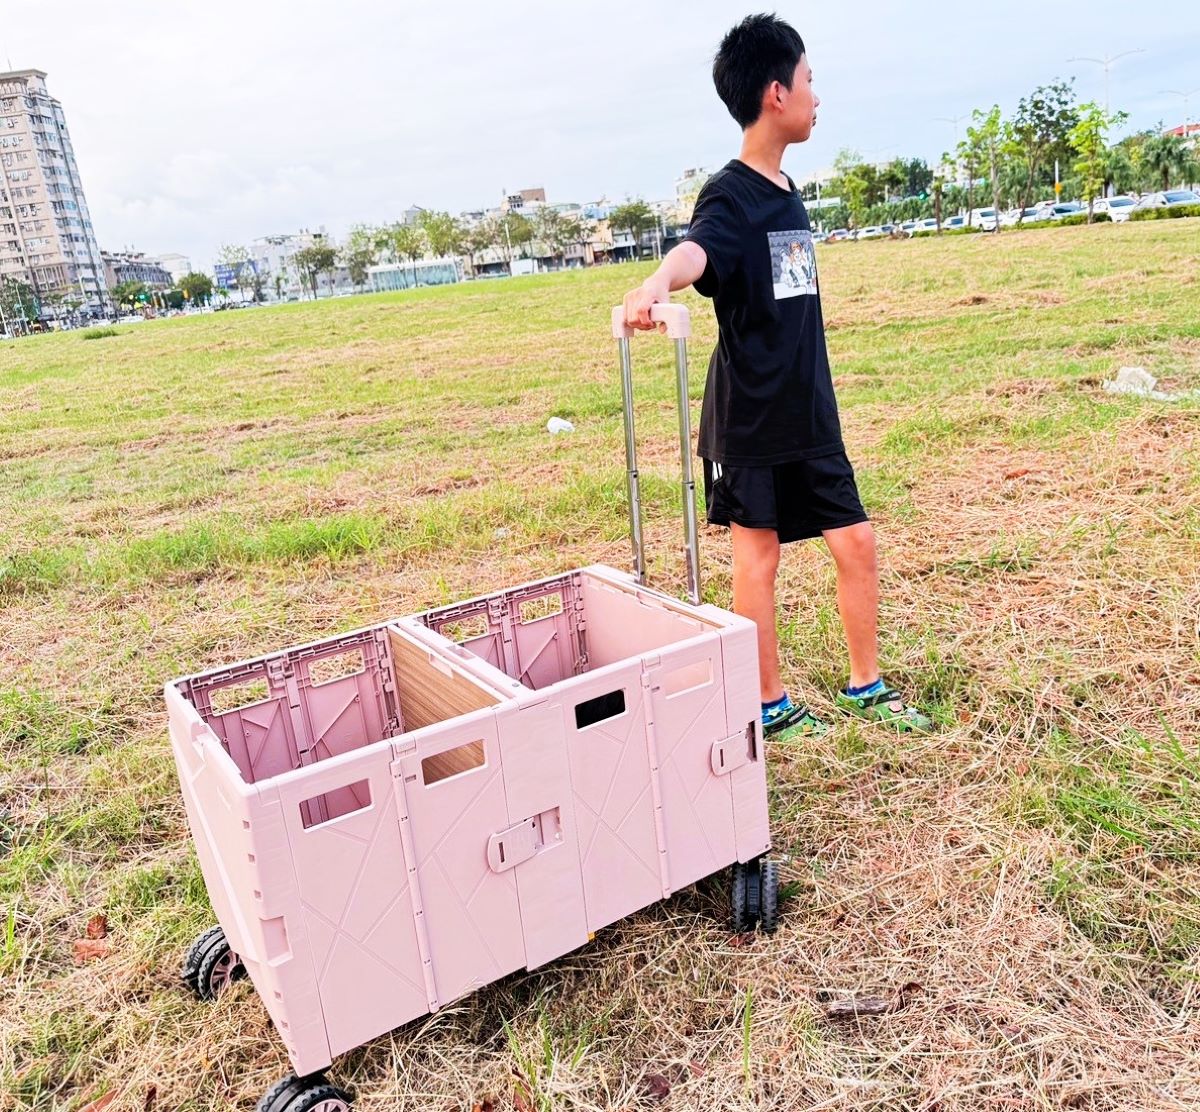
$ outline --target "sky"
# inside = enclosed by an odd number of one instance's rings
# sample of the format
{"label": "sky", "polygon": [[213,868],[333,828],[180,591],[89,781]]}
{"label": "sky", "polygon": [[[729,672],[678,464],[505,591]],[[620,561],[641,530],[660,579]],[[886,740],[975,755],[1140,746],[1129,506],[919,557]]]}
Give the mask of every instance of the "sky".
{"label": "sky", "polygon": [[[321,225],[338,238],[353,224],[393,221],[411,204],[457,212],[495,206],[506,191],[543,186],[550,202],[670,198],[675,178],[688,167],[716,168],[737,154],[741,135],[711,86],[711,60],[724,31],[758,7],[710,0],[592,4],[522,0],[391,0],[187,0],[123,7],[86,0],[0,0],[0,65],[46,70],[49,90],[63,104],[99,243],[103,248],[184,253],[200,269],[208,269],[221,245]],[[783,167],[796,179],[831,164],[840,148],[853,148],[872,161],[914,155],[933,161],[954,143],[955,125],[945,119],[998,103],[1007,115],[1035,86],[1075,75],[1081,99],[1104,100],[1103,67],[1069,58],[1110,56],[1137,49],[1111,66],[1111,105],[1130,113],[1127,129],[1183,123],[1184,101],[1164,90],[1193,91],[1188,116],[1200,119],[1200,6],[1190,0],[1170,7],[1161,18],[1138,19],[1126,2],[1095,1],[1082,8],[988,5],[930,20],[928,5],[861,0],[856,5],[781,3],[772,9],[795,26],[805,41],[821,106],[811,141],[788,151]]]}

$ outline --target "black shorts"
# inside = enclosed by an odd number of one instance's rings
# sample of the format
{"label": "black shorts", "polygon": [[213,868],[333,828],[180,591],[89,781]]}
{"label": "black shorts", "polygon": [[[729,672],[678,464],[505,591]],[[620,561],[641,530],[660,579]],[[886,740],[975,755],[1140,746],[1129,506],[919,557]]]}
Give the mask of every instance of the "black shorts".
{"label": "black shorts", "polygon": [[762,467],[724,465],[704,460],[704,481],[708,523],[726,526],[735,523],[745,527],[775,530],[781,543],[818,537],[825,531],[868,521],[857,490],[852,466],[844,452],[815,458]]}

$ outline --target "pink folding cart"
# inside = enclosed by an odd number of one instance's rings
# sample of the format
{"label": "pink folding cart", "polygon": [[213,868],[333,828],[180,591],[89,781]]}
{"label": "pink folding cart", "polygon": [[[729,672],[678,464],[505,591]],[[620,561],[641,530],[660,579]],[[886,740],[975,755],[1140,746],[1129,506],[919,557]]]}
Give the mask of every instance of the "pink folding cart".
{"label": "pink folding cart", "polygon": [[263,1094],[258,1112],[339,1112],[352,1098],[322,1075],[336,1056],[518,970],[535,968],[585,944],[596,931],[730,865],[733,928],[774,930],[779,878],[771,862],[754,625],[701,601],[687,383],[688,314],[682,306],[655,306],[676,347],[689,603],[646,587],[628,335],[618,309],[612,319],[621,357],[634,574],[596,565],[171,682],[165,688],[171,735],[190,827],[217,920],[190,948],[182,976],[199,997],[210,1000],[236,977],[250,976],[286,1046],[294,1070]]}

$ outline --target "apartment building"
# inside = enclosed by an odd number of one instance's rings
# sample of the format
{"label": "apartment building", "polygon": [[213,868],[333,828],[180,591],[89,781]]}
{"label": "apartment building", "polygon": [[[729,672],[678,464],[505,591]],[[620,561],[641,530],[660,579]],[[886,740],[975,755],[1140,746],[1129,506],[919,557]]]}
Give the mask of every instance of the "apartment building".
{"label": "apartment building", "polygon": [[79,297],[88,309],[103,309],[109,301],[103,264],[93,229],[62,106],[47,90],[44,71],[31,69],[0,73],[0,281],[17,280],[30,285],[45,314],[55,298],[65,295]]}
{"label": "apartment building", "polygon": [[174,283],[171,274],[154,259],[146,257],[143,253],[132,251],[111,252],[102,250],[101,255],[107,287],[112,290],[126,281],[139,281],[151,289],[170,289]]}

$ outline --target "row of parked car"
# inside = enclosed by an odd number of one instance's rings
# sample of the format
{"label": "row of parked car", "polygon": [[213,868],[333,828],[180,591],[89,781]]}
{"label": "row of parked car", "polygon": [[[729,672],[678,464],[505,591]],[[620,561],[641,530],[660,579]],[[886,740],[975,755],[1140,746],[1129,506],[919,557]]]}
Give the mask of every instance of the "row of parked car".
{"label": "row of parked car", "polygon": [[[1087,212],[1087,205],[1079,202],[1042,201],[1031,207],[1001,211],[991,208],[977,208],[966,214],[952,216],[942,220],[942,229],[951,230],[971,225],[986,231],[1023,224],[1034,224],[1060,220]],[[1114,222],[1126,222],[1135,210],[1142,208],[1200,205],[1200,194],[1188,189],[1175,189],[1140,195],[1120,195],[1096,200],[1093,204],[1094,215],[1104,213]],[[896,224],[874,225],[855,230],[843,229],[814,233],[814,239],[819,242],[833,242],[852,239],[860,240],[893,237],[910,237],[918,233],[936,231],[938,227],[936,219],[924,218]]]}

